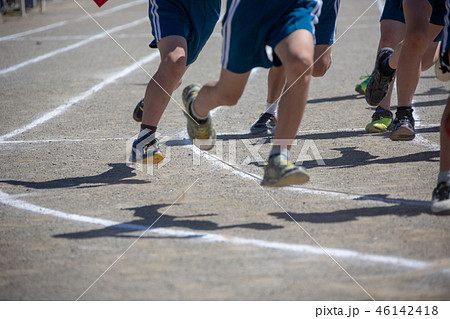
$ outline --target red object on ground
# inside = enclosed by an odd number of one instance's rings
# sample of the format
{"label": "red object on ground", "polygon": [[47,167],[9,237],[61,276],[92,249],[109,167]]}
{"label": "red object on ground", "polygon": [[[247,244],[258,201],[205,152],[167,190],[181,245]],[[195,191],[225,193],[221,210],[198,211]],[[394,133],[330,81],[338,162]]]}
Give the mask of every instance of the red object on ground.
{"label": "red object on ground", "polygon": [[109,0],[94,0],[95,3],[100,7]]}

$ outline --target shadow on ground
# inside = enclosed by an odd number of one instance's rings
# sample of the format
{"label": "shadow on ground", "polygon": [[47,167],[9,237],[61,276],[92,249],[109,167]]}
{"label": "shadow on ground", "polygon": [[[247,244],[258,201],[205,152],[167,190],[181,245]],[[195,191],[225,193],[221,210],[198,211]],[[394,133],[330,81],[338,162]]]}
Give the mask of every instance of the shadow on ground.
{"label": "shadow on ground", "polygon": [[[266,223],[251,223],[219,226],[217,223],[203,219],[209,217],[215,216],[218,214],[210,214],[188,215],[176,216],[165,213],[173,205],[169,204],[155,204],[153,205],[123,209],[127,211],[135,211],[134,216],[138,218],[128,222],[121,223],[101,229],[55,235],[56,238],[79,239],[84,239],[102,237],[138,237],[141,235],[132,235],[127,233],[138,231],[142,232],[148,228],[152,229],[171,228],[179,228],[197,231],[213,231],[226,229],[239,228],[257,230],[270,230],[283,228],[283,226],[274,225]],[[200,233],[192,235],[187,234],[185,237],[175,236],[143,236],[143,238],[188,238],[204,236]]]}
{"label": "shadow on ground", "polygon": [[147,180],[127,179],[136,176],[133,168],[129,167],[124,163],[113,163],[107,165],[111,167],[107,172],[96,175],[79,177],[65,178],[39,182],[28,181],[10,180],[0,180],[1,183],[6,183],[11,185],[22,186],[35,189],[48,189],[69,188],[74,187],[79,188],[98,187],[107,185],[128,184],[140,184],[151,183]]}
{"label": "shadow on ground", "polygon": [[384,207],[354,208],[356,209],[339,210],[327,213],[301,213],[289,212],[288,214],[284,212],[269,213],[269,215],[281,220],[292,222],[326,223],[337,223],[355,221],[360,217],[373,217],[389,215],[408,217],[418,216],[424,212],[424,207],[407,206],[399,204],[394,206]]}

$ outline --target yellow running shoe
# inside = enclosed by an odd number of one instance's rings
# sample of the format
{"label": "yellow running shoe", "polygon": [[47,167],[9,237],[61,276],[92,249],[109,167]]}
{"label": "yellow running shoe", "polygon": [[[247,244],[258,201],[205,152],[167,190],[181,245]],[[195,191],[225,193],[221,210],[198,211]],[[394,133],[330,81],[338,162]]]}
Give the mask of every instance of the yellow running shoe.
{"label": "yellow running shoe", "polygon": [[191,84],[184,89],[182,94],[182,98],[185,108],[185,115],[187,119],[187,129],[189,137],[195,146],[196,146],[202,150],[209,150],[214,147],[216,138],[216,134],[212,123],[212,119],[210,115],[204,120],[200,121],[196,121],[190,112],[190,108],[191,104],[195,99],[200,89],[200,86],[196,84]]}
{"label": "yellow running shoe", "polygon": [[267,163],[265,163],[264,170],[264,176],[260,186],[275,187],[280,187],[294,185],[300,185],[305,183],[309,181],[309,177],[304,167],[294,165],[291,161],[287,159],[285,155],[279,154],[270,157]]}

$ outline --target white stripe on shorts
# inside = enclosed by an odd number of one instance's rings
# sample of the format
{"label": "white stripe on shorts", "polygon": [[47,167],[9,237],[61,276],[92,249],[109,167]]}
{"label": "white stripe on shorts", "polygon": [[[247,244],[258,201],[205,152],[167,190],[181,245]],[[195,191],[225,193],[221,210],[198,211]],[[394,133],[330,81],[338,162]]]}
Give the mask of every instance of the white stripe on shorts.
{"label": "white stripe on shorts", "polygon": [[335,16],[336,16],[334,29],[333,36],[333,45],[336,39],[337,25],[337,20],[338,12],[340,5],[340,0],[335,0],[334,8],[335,12]]}
{"label": "white stripe on shorts", "polygon": [[445,3],[446,11],[447,11],[445,15],[444,22],[445,22],[443,35],[442,42],[441,46],[442,44],[441,57],[445,52],[445,48],[447,48],[448,41],[450,41],[448,31],[449,33],[450,19],[450,1],[446,1]]}
{"label": "white stripe on shorts", "polygon": [[156,4],[156,0],[149,0],[151,5],[151,11],[153,24],[155,28],[154,32],[155,36],[155,40],[157,44],[161,39],[161,33],[159,15],[157,11],[158,11],[158,5]]}
{"label": "white stripe on shorts", "polygon": [[224,22],[223,31],[223,36],[222,57],[222,66],[226,69],[229,59],[230,46],[232,29],[232,21],[237,8],[241,0],[232,0],[226,21]]}
{"label": "white stripe on shorts", "polygon": [[322,4],[322,0],[308,0],[311,1],[315,1],[317,2],[316,5],[312,11],[311,10],[311,15],[314,16],[313,23],[313,24],[317,24],[319,20],[318,16],[319,17],[321,13]]}

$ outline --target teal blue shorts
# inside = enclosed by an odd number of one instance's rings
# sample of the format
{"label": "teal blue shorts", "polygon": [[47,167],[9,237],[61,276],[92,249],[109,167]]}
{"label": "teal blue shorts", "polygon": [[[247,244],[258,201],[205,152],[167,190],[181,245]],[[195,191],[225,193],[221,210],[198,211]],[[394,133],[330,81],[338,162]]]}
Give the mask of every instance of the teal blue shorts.
{"label": "teal blue shorts", "polygon": [[304,29],[310,31],[314,36],[314,24],[318,22],[318,16],[320,13],[322,2],[321,0],[228,0],[226,13],[224,19],[222,33],[223,37],[222,56],[222,66],[229,71],[236,73],[244,73],[249,71],[255,67],[262,67],[269,68],[273,65],[266,51],[266,46],[273,48],[281,41],[293,32],[300,29]]}
{"label": "teal blue shorts", "polygon": [[149,0],[149,15],[154,39],[149,47],[156,48],[159,41],[166,36],[177,35],[185,38],[187,43],[187,65],[192,64],[197,58],[202,49],[212,33],[220,15],[221,0]]}

